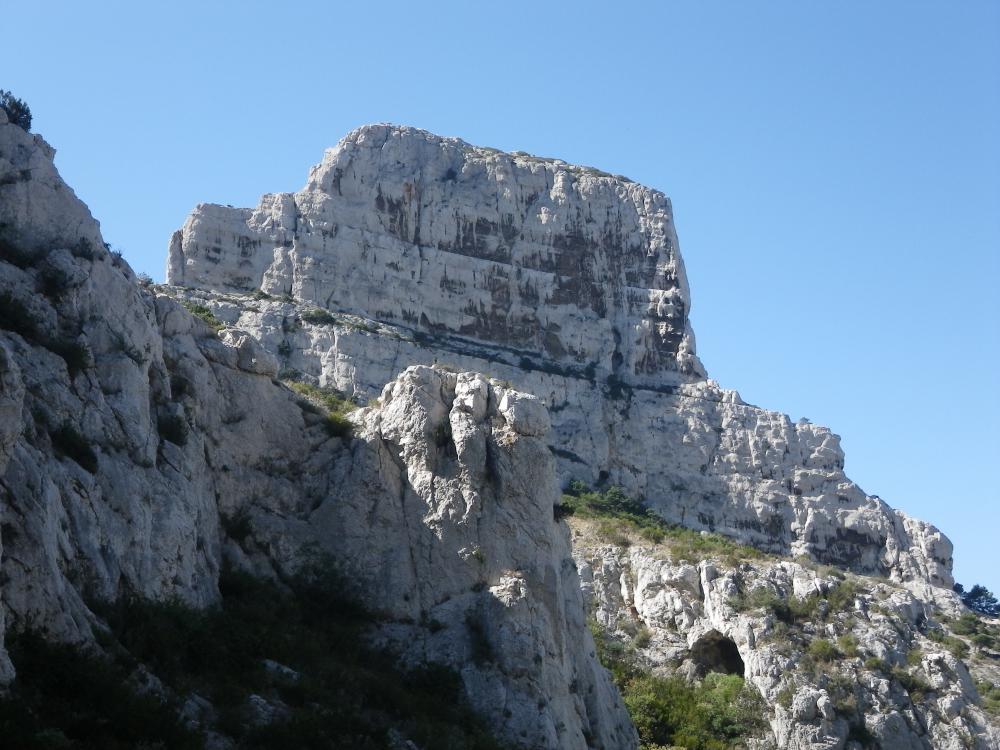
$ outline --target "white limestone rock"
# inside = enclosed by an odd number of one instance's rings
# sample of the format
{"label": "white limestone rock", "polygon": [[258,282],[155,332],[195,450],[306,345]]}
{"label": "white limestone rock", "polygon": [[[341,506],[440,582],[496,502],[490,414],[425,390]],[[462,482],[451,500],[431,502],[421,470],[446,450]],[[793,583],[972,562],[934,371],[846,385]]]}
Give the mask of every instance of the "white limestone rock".
{"label": "white limestone rock", "polygon": [[918,590],[924,599],[933,600],[937,588],[951,589],[952,543],[934,527],[891,509],[877,497],[868,495],[844,474],[839,438],[826,428],[803,422],[795,424],[785,415],[743,403],[736,392],[724,390],[712,381],[697,381],[661,389],[627,387],[539,369],[527,369],[499,348],[455,346],[444,339],[425,340],[409,329],[338,312],[313,323],[315,305],[241,295],[163,287],[169,293],[212,308],[217,317],[256,337],[264,348],[278,356],[280,370],[300,374],[365,400],[377,396],[383,383],[407,365],[439,363],[455,369],[486,372],[532,394],[547,408],[551,429],[549,441],[561,484],[573,479],[618,484],[669,520],[696,529],[717,531],[782,555],[807,555],[863,573],[885,574]]}
{"label": "white limestone rock", "polygon": [[[740,672],[769,705],[770,740],[781,750],[857,748],[852,739],[870,734],[880,747],[937,748],[996,748],[1000,734],[998,723],[981,708],[966,665],[929,637],[935,633],[952,634],[948,619],[961,611],[953,594],[936,604],[920,600],[906,589],[878,578],[858,577],[778,558],[745,558],[738,550],[699,561],[683,560],[684,543],[673,542],[670,534],[660,546],[635,538],[627,548],[605,540],[595,522],[570,518],[574,556],[581,572],[585,601],[601,626],[617,640],[638,650],[638,659],[654,670],[698,676],[706,671]],[[852,596],[836,598],[839,609],[821,600],[807,619],[787,625],[768,609],[738,604],[751,591],[761,590],[781,599],[829,596],[838,586],[851,586]],[[819,662],[805,656],[811,641],[827,638],[839,652],[831,662]],[[731,663],[719,659],[711,645],[722,642],[732,645],[740,659]],[[999,666],[979,679],[1000,679]],[[634,638],[641,627],[647,634],[641,642]],[[852,638],[857,651],[852,653],[844,636]]]}
{"label": "white limestone rock", "polygon": [[264,290],[382,321],[409,325],[426,334],[496,344],[526,353],[541,352],[551,364],[573,371],[617,375],[631,382],[674,382],[702,372],[687,319],[689,296],[667,197],[623,178],[553,160],[494,151],[411,128],[372,124],[350,133],[311,171],[307,185],[297,194],[265,195],[255,210],[201,204],[170,242],[167,283],[223,291]]}
{"label": "white limestone rock", "polygon": [[407,127],[373,124],[352,132],[326,153],[299,193],[265,195],[255,210],[200,204],[170,242],[167,283],[198,289],[173,291],[211,305],[220,318],[249,332],[280,359],[279,367],[300,371],[347,392],[370,399],[406,365],[442,363],[503,378],[539,398],[552,416],[551,444],[562,483],[574,478],[617,483],[669,520],[698,529],[716,530],[777,553],[805,554],[864,573],[886,574],[924,590],[951,586],[951,544],[936,528],[898,513],[847,479],[838,437],[826,429],[753,406],[703,376],[688,318],[691,302],[668,199],[662,193],[592,169],[519,153],[507,154]]}
{"label": "white limestone rock", "polygon": [[[358,415],[357,437],[349,441],[328,435],[321,417],[299,407],[299,397],[273,378],[276,362],[256,340],[232,326],[219,333],[188,313],[174,298],[140,287],[124,262],[107,252],[86,209],[61,182],[42,143],[16,127],[0,123],[0,190],[14,189],[1,204],[6,243],[0,252],[0,448],[0,685],[14,674],[1,640],[7,629],[42,623],[50,638],[91,641],[96,618],[87,603],[128,593],[154,599],[177,598],[200,607],[218,601],[218,575],[223,558],[263,575],[292,571],[318,548],[332,554],[352,574],[367,605],[389,618],[375,636],[416,665],[434,659],[459,668],[470,699],[499,737],[541,748],[635,748],[636,734],[605,671],[596,663],[565,534],[552,521],[558,490],[544,431],[546,416],[536,401],[478,376],[414,367],[385,386],[382,405]],[[249,532],[231,539],[222,519],[245,517]],[[37,166],[16,183],[6,177],[22,163]],[[507,417],[499,403],[519,404]]]}

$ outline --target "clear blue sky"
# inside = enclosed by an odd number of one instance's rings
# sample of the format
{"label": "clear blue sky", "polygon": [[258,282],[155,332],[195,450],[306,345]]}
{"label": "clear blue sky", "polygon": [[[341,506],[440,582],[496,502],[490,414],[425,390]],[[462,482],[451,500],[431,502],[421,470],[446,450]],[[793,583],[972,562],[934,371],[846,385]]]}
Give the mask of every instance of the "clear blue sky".
{"label": "clear blue sky", "polygon": [[562,158],[628,175],[671,195],[692,288],[698,348],[713,377],[755,403],[826,424],[843,436],[849,474],[868,491],[941,527],[956,543],[956,577],[1000,591],[1000,398],[1000,4],[992,0],[789,2],[395,2],[290,2],[50,3],[5,3],[1,84],[29,102],[36,127],[58,150],[57,165],[135,268],[161,279],[167,240],[198,201],[253,206],[262,192],[297,190],[324,150],[354,126],[379,120],[410,124],[480,144]]}

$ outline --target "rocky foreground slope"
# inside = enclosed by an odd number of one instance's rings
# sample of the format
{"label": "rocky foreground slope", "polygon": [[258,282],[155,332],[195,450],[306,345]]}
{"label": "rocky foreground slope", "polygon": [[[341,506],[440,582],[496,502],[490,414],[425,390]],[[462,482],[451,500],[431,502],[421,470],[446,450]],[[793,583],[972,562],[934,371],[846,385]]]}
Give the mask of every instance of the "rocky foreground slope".
{"label": "rocky foreground slope", "polygon": [[[597,654],[653,675],[732,672],[758,692],[762,725],[751,745],[789,748],[997,747],[997,735],[963,659],[968,657],[975,679],[999,682],[987,624],[976,643],[949,588],[951,545],[937,530],[887,507],[846,479],[837,438],[827,430],[748,405],[704,377],[687,319],[690,301],[667,200],[660,193],[594,170],[476,147],[411,129],[377,126],[359,129],[330,151],[299,194],[266,196],[256,211],[201,205],[171,243],[167,287],[138,283],[127,264],[104,247],[97,223],[56,173],[48,145],[0,116],[0,684],[18,685],[2,636],[40,629],[47,638],[108,647],[108,602],[176,599],[199,608],[217,604],[224,568],[286,584],[309,561],[331,559],[374,617],[365,637],[406,665],[442,664],[456,672],[465,700],[505,747],[632,749],[639,741],[621,696]],[[755,548],[627,517],[564,516],[558,486],[571,478],[623,487],[662,518],[755,544]],[[221,748],[234,744],[201,695],[179,694],[187,719]],[[367,405],[344,421],[318,386],[336,387]],[[269,695],[253,695],[252,714],[278,724],[286,707]],[[387,746],[412,748],[405,734],[393,733]]]}
{"label": "rocky foreground slope", "polygon": [[[574,552],[586,598],[612,659],[666,674],[683,674],[695,680],[715,671],[744,677],[763,698],[769,725],[758,734],[779,748],[995,748],[1000,738],[993,719],[978,706],[976,679],[992,684],[1000,675],[995,650],[980,649],[954,631],[964,632],[961,608],[931,604],[884,578],[858,576],[805,560],[787,560],[745,549],[721,539],[703,539],[670,529],[651,540],[633,525],[570,516]],[[999,647],[1000,629],[993,627],[992,649]],[[972,676],[963,659],[975,663]]]}

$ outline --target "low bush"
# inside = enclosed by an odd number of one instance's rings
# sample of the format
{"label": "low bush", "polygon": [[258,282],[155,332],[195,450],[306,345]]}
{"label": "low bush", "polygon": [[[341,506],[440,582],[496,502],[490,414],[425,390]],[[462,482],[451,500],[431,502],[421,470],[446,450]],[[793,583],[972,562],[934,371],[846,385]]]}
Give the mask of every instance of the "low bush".
{"label": "low bush", "polygon": [[859,656],[859,651],[857,638],[852,634],[846,634],[838,638],[837,643],[837,648],[845,658],[855,658]]}
{"label": "low bush", "polygon": [[283,381],[292,390],[304,399],[298,403],[306,410],[325,416],[324,426],[331,437],[349,437],[353,431],[353,425],[347,415],[356,409],[357,405],[352,402],[341,392],[331,388],[324,388],[300,381],[287,380]]}
{"label": "low bush", "polygon": [[885,661],[874,656],[869,656],[864,661],[864,667],[870,671],[879,672],[887,672],[890,670],[889,666]]}
{"label": "low bush", "polygon": [[[242,573],[227,571],[220,582],[221,606],[198,611],[176,601],[157,603],[136,599],[95,606],[110,627],[120,658],[139,660],[180,696],[195,692],[212,702],[219,715],[217,728],[233,738],[241,748],[385,748],[390,729],[427,750],[497,750],[499,746],[465,703],[459,674],[437,663],[410,670],[400,666],[394,654],[371,647],[364,634],[377,620],[358,602],[345,578],[330,563],[318,560],[281,585]],[[287,715],[268,725],[258,726],[253,723],[247,699],[253,694],[287,706]],[[288,667],[292,674],[267,668],[267,659]]]}
{"label": "low bush", "polygon": [[[859,592],[858,583],[848,579],[839,582],[824,594],[815,593],[803,598],[792,596],[784,597],[768,588],[759,588],[730,600],[730,604],[738,611],[762,610],[769,611],[780,621],[788,625],[799,624],[812,620],[822,620],[852,605]],[[820,605],[824,601],[828,602],[824,615]]]}
{"label": "low bush", "polygon": [[923,678],[918,675],[913,674],[901,667],[896,666],[891,668],[890,674],[892,678],[896,680],[910,696],[911,700],[915,702],[922,700],[927,693],[932,692],[932,687]]}
{"label": "low bush", "polygon": [[840,655],[832,642],[824,638],[815,638],[809,644],[807,648],[807,654],[818,662],[827,663],[836,659]]}
{"label": "low bush", "polygon": [[181,302],[182,306],[198,319],[205,323],[214,330],[219,331],[225,326],[214,314],[208,307],[185,300]]}
{"label": "low bush", "polygon": [[1000,685],[988,682],[984,680],[980,680],[975,683],[981,699],[982,708],[995,717],[1000,717]]}
{"label": "low bush", "polygon": [[75,645],[50,643],[34,630],[8,635],[6,645],[18,674],[8,694],[0,698],[0,735],[3,746],[20,750],[54,750],[58,748],[78,748],[91,750],[127,750],[133,748],[173,748],[189,750],[204,747],[201,738],[183,726],[178,717],[176,702],[140,692],[130,682],[131,668],[96,653],[90,653]]}
{"label": "low bush", "polygon": [[715,556],[732,563],[748,559],[760,559],[768,556],[764,552],[736,542],[722,535],[696,531],[666,522],[637,500],[628,496],[618,487],[612,487],[604,492],[590,490],[584,483],[574,480],[569,485],[554,511],[556,519],[571,515],[600,521],[596,530],[610,542],[622,546],[630,544],[629,534],[635,534],[654,544],[666,544],[675,559],[699,560]]}
{"label": "low bush", "polygon": [[10,91],[0,89],[0,107],[6,114],[9,122],[21,128],[26,131],[30,131],[32,120],[32,115],[29,106],[22,100],[13,96]]}
{"label": "low bush", "polygon": [[689,682],[679,675],[661,677],[653,674],[636,660],[634,649],[625,646],[608,635],[593,619],[590,624],[600,662],[610,670],[640,737],[642,748],[678,746],[706,750],[726,750],[750,737],[758,737],[767,732],[766,706],[759,693],[739,676],[711,673],[699,682]]}
{"label": "low bush", "polygon": [[331,325],[336,323],[336,319],[327,309],[318,308],[303,311],[299,316],[303,322],[313,325]]}
{"label": "low bush", "polygon": [[941,628],[935,627],[927,630],[926,635],[930,640],[941,645],[949,651],[954,656],[959,659],[965,659],[969,653],[969,647],[964,639],[948,634]]}

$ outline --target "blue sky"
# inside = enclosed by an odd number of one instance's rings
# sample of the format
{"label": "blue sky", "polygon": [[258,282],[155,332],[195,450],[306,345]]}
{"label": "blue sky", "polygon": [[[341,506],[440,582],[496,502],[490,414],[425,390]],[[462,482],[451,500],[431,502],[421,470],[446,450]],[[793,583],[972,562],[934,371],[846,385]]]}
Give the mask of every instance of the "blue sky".
{"label": "blue sky", "polygon": [[198,201],[253,206],[262,192],[297,190],[325,149],[358,124],[383,120],[409,124],[484,145],[557,157],[627,175],[670,194],[693,293],[692,317],[702,357],[712,376],[751,402],[828,425],[843,437],[848,473],[869,492],[936,524],[956,542],[956,578],[1000,591],[1000,488],[1000,396],[1000,4],[991,0],[795,2],[468,2],[292,3],[56,3],[7,3],[0,84],[31,104],[36,127],[58,150],[57,165],[134,267],[162,279],[167,240]]}

